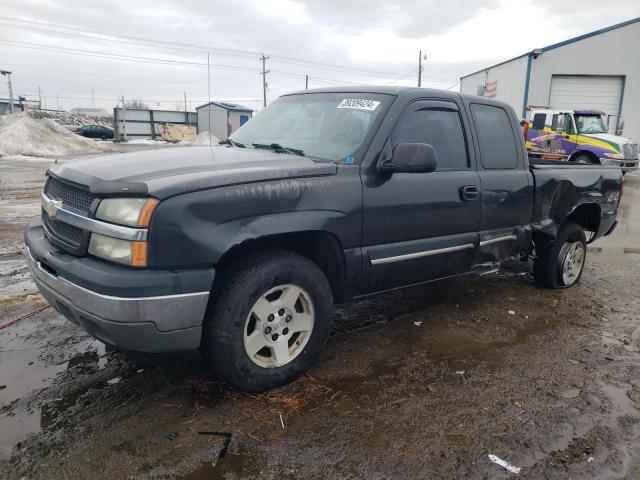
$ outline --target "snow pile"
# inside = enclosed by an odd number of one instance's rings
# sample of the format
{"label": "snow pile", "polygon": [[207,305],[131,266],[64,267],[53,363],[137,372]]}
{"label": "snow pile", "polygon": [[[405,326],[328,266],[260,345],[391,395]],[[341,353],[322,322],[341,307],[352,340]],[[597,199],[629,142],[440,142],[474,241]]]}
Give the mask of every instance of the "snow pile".
{"label": "snow pile", "polygon": [[99,144],[92,140],[73,133],[55,122],[47,119],[35,120],[23,112],[10,115],[0,116],[0,156],[13,155],[38,156],[59,156],[75,154],[87,154],[107,152],[112,150],[108,146]]}
{"label": "snow pile", "polygon": [[219,145],[220,140],[209,132],[205,131],[197,135],[193,138],[188,140],[183,140],[178,143],[181,145],[195,145],[193,146],[202,145]]}

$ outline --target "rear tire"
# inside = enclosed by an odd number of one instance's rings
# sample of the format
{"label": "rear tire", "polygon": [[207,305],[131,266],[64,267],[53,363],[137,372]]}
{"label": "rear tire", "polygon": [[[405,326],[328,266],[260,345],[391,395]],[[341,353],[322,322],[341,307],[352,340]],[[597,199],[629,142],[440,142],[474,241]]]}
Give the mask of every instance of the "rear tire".
{"label": "rear tire", "polygon": [[238,389],[257,392],[273,388],[291,382],[311,368],[316,361],[329,336],[333,314],[333,296],[328,280],[318,266],[303,256],[287,251],[273,251],[249,256],[231,267],[219,284],[220,291],[216,293],[205,321],[201,348],[207,362],[217,376]]}
{"label": "rear tire", "polygon": [[556,237],[545,245],[536,246],[537,257],[534,261],[534,278],[537,285],[545,288],[556,289],[569,287],[579,282],[583,271],[586,259],[586,238],[583,228],[575,222],[567,221],[561,227]]}

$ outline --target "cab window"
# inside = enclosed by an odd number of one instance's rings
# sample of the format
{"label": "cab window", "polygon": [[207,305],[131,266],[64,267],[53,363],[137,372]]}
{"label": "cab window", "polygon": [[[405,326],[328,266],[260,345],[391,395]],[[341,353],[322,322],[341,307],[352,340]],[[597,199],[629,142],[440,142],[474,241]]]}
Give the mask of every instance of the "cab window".
{"label": "cab window", "polygon": [[444,108],[433,108],[416,106],[413,110],[407,111],[400,120],[394,132],[393,139],[393,146],[402,143],[426,143],[434,147],[437,157],[437,171],[469,169],[469,165],[463,128],[458,111]]}
{"label": "cab window", "polygon": [[513,131],[510,120],[505,110],[497,106],[486,105],[482,104],[472,104],[471,109],[478,137],[481,155],[482,166],[486,169],[513,169],[517,167],[519,156]]}
{"label": "cab window", "polygon": [[544,113],[536,113],[533,118],[533,123],[532,127],[533,129],[542,130],[544,129],[546,120],[546,114]]}
{"label": "cab window", "polygon": [[564,114],[565,117],[564,128],[565,133],[570,134],[575,134],[575,129],[573,121],[573,116],[570,114]]}

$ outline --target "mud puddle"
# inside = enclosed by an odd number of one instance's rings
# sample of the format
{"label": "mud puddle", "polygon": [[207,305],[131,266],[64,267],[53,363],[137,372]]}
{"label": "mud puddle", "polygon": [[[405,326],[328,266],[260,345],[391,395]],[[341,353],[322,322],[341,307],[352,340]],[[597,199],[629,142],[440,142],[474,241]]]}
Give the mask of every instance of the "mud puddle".
{"label": "mud puddle", "polygon": [[[69,324],[66,320],[51,313],[51,308],[0,331],[0,376],[2,387],[0,391],[0,431],[4,432],[0,439],[0,458],[8,458],[13,447],[29,435],[39,432],[55,423],[56,419],[75,403],[80,393],[60,393],[51,388],[64,372],[68,375],[86,375],[93,374],[107,365],[108,357],[103,344],[80,333],[78,342],[72,342],[68,351],[51,353],[52,343],[55,344],[55,337],[49,334],[57,330],[65,332],[69,331]],[[21,403],[20,400],[31,395],[36,395],[33,402]]]}

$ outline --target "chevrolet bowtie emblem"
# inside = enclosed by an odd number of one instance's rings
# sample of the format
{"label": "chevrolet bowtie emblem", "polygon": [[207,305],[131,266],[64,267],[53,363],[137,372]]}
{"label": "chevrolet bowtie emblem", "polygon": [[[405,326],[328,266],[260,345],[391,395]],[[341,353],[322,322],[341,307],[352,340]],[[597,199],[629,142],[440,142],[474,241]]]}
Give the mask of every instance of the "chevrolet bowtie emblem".
{"label": "chevrolet bowtie emblem", "polygon": [[54,219],[57,215],[59,210],[62,206],[62,201],[58,200],[54,200],[43,196],[42,201],[42,206],[44,211],[46,212],[50,219]]}

